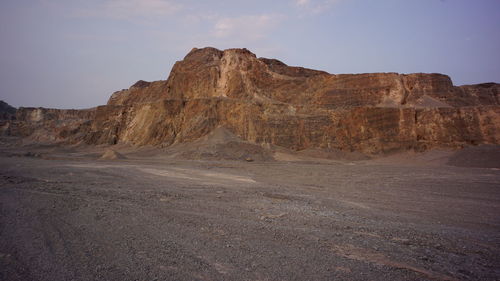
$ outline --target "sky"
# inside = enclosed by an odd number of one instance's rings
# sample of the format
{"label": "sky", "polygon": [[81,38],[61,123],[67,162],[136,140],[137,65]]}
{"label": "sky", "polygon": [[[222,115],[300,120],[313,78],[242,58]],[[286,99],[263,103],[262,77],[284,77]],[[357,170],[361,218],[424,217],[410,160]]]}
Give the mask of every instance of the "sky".
{"label": "sky", "polygon": [[500,0],[221,0],[0,0],[0,99],[16,107],[88,108],[104,104],[113,92],[129,87],[139,80],[153,81],[167,79],[173,64],[184,57],[194,47],[247,48],[259,57],[276,58],[290,65],[323,70],[333,74],[348,73],[387,72],[412,73],[419,72],[448,74],[455,85],[489,82],[500,82]]}

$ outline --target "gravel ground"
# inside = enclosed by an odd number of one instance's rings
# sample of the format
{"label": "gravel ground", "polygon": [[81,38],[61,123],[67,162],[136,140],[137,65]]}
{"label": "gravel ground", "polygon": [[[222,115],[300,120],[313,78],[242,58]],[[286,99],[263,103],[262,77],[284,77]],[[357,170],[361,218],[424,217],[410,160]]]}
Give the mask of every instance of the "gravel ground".
{"label": "gravel ground", "polygon": [[435,163],[409,160],[389,161],[256,162],[220,161],[187,161],[163,159],[130,158],[122,160],[104,161],[69,153],[64,157],[41,157],[36,153],[14,154],[10,148],[0,151],[0,280],[318,280],[500,280],[500,170],[495,168],[454,167]]}

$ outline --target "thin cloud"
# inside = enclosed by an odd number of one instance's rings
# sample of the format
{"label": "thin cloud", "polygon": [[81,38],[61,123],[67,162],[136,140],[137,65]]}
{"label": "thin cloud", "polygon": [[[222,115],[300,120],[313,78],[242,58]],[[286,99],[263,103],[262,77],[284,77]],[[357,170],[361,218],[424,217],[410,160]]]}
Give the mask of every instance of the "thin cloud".
{"label": "thin cloud", "polygon": [[250,40],[257,40],[266,37],[279,23],[283,19],[283,15],[267,14],[261,15],[248,15],[237,17],[227,17],[218,19],[215,23],[213,31],[213,35],[217,38],[246,38]]}
{"label": "thin cloud", "polygon": [[309,13],[317,14],[325,12],[332,8],[332,6],[339,2],[341,0],[294,0],[295,7],[300,8],[300,9]]}
{"label": "thin cloud", "polygon": [[295,3],[298,6],[305,6],[309,5],[310,1],[311,0],[296,0]]}
{"label": "thin cloud", "polygon": [[173,14],[181,9],[181,5],[172,1],[164,0],[104,0],[101,4],[96,6],[91,9],[87,8],[79,8],[74,15],[82,17],[97,17],[123,20],[130,19],[142,18],[159,17]]}

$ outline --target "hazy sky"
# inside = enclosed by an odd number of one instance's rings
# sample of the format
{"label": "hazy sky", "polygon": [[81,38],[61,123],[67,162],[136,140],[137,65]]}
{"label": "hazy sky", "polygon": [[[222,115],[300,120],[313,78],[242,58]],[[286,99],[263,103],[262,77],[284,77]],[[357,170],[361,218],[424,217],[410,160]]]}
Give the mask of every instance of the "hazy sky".
{"label": "hazy sky", "polygon": [[37,106],[63,108],[82,108],[105,104],[111,93],[129,86],[141,79],[150,81],[166,79],[174,62],[181,59],[194,47],[212,46],[221,49],[245,46],[259,57],[277,58],[288,64],[323,70],[334,73],[397,72],[403,73],[424,72],[436,72],[448,74],[456,85],[486,82],[500,82],[500,0],[243,0],[184,0],[0,0],[0,98],[15,106]]}

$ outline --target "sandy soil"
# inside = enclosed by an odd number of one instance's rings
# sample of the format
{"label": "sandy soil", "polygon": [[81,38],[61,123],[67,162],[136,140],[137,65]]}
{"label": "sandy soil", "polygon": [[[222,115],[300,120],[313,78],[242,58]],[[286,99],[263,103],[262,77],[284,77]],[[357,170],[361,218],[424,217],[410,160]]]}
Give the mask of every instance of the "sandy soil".
{"label": "sandy soil", "polygon": [[294,156],[292,161],[255,161],[181,160],[155,155],[155,151],[145,149],[140,153],[125,149],[120,151],[127,159],[98,160],[102,152],[72,148],[17,148],[4,146],[0,151],[0,280],[496,280],[500,279],[500,169],[496,168],[478,168],[450,166],[445,163],[462,161],[449,151],[437,151],[425,154],[402,154],[380,159],[355,161],[339,160],[312,160]]}

